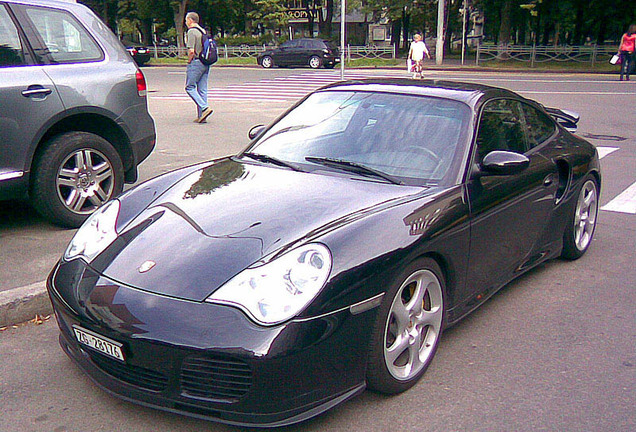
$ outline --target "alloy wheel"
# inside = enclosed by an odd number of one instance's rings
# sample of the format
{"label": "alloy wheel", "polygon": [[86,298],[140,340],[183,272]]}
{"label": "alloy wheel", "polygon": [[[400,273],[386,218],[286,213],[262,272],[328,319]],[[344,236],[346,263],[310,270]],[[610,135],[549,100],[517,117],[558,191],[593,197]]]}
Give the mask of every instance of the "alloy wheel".
{"label": "alloy wheel", "polygon": [[574,241],[576,246],[580,251],[584,251],[588,246],[592,238],[596,222],[598,202],[598,198],[596,185],[593,180],[588,180],[583,186],[580,192],[575,213],[574,222]]}
{"label": "alloy wheel", "polygon": [[70,154],[61,164],[56,177],[56,189],[59,197],[66,208],[77,214],[90,214],[112,197],[115,183],[113,166],[104,154],[94,149],[80,149]]}
{"label": "alloy wheel", "polygon": [[314,69],[316,69],[320,67],[322,62],[321,62],[320,58],[316,57],[317,56],[312,56],[309,61],[309,66]]}
{"label": "alloy wheel", "polygon": [[433,272],[429,270],[419,270],[414,273],[403,283],[393,301],[384,333],[384,357],[387,369],[395,379],[403,381],[411,379],[427,364],[430,358],[434,353],[437,340],[440,336],[443,314],[443,300],[441,283]]}

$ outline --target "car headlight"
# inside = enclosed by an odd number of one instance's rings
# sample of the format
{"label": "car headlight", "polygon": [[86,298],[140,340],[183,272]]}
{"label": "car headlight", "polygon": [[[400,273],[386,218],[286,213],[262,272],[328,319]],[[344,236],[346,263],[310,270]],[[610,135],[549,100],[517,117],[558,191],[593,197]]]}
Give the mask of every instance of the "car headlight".
{"label": "car headlight", "polygon": [[225,304],[235,306],[241,309],[257,322],[266,325],[272,325],[288,320],[296,315],[315,298],[326,282],[331,270],[332,261],[330,252],[324,245],[313,243],[295,249],[268,263],[260,266],[246,269],[233,278],[206,299],[207,302]]}
{"label": "car headlight", "polygon": [[84,223],[79,229],[69,244],[64,254],[64,258],[66,261],[79,257],[84,257],[89,263],[117,238],[116,225],[121,203],[117,200],[113,200],[96,210]]}

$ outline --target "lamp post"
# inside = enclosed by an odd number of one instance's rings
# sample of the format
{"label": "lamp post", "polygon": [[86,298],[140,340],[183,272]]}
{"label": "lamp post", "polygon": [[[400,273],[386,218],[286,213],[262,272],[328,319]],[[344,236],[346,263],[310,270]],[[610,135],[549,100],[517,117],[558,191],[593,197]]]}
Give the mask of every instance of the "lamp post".
{"label": "lamp post", "polygon": [[444,32],[444,16],[445,0],[438,0],[438,15],[437,30],[436,53],[436,64],[441,65],[443,61]]}
{"label": "lamp post", "polygon": [[345,66],[345,39],[346,41],[345,35],[346,13],[346,0],[341,0],[341,15],[340,19],[341,23],[340,29],[341,41],[340,53],[341,59],[341,80],[344,80]]}
{"label": "lamp post", "polygon": [[462,13],[463,11],[462,30],[462,43],[461,62],[462,66],[464,65],[466,48],[466,30],[467,8],[467,2],[468,1],[464,0],[463,4],[463,8]]}

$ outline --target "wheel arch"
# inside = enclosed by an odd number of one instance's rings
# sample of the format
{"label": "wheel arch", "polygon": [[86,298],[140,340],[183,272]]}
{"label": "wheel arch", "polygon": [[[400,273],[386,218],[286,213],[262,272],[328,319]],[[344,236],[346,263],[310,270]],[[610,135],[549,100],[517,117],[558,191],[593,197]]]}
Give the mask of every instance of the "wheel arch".
{"label": "wheel arch", "polygon": [[29,172],[31,173],[39,155],[44,149],[48,141],[55,136],[70,132],[85,132],[94,134],[104,139],[110,143],[120,156],[124,169],[126,182],[132,181],[136,180],[136,174],[134,156],[130,142],[124,130],[112,119],[104,115],[96,113],[79,113],[62,118],[50,126],[42,135],[34,149],[29,168]]}
{"label": "wheel arch", "polygon": [[444,288],[445,302],[447,311],[453,308],[455,302],[453,301],[455,294],[455,289],[457,285],[457,279],[455,273],[454,267],[450,259],[442,254],[435,251],[430,251],[422,254],[413,260],[414,261],[426,258],[433,260],[439,267],[442,273]]}

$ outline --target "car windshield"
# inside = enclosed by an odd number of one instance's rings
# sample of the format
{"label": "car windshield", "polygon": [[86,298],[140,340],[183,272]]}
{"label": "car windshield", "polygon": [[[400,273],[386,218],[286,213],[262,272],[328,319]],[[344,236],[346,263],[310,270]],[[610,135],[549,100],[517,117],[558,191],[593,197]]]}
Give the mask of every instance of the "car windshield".
{"label": "car windshield", "polygon": [[250,153],[264,155],[299,166],[311,167],[319,165],[324,169],[350,168],[356,165],[396,178],[407,184],[440,183],[455,179],[466,139],[471,110],[465,104],[452,100],[430,97],[386,93],[339,91],[321,91],[312,95],[276,123],[249,149]]}

